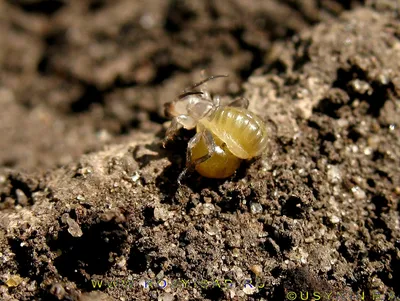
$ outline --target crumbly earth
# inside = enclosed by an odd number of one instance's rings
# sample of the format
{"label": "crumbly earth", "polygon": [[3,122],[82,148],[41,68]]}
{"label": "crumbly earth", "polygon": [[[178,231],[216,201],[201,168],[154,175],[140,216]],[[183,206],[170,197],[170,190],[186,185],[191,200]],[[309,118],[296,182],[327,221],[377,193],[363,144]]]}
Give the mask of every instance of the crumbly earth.
{"label": "crumbly earth", "polygon": [[[87,0],[83,1],[11,0],[0,3],[0,300],[278,300],[393,300],[400,297],[400,68],[400,9],[397,0],[349,1],[345,7],[338,1],[255,1],[241,0],[219,1],[175,1]],[[265,120],[270,133],[268,150],[259,158],[242,164],[234,176],[225,180],[210,180],[192,173],[180,187],[176,180],[184,165],[186,143],[193,133],[184,131],[164,149],[161,145],[166,126],[162,108],[187,86],[200,79],[202,69],[208,74],[229,74],[229,80],[216,80],[208,85],[211,92],[230,98],[245,96],[250,100],[250,108]]]}

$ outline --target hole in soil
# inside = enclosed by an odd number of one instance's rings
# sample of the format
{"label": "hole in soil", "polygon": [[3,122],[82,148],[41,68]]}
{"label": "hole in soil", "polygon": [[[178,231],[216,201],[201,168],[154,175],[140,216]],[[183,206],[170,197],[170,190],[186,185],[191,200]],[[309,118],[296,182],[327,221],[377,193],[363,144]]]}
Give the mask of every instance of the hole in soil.
{"label": "hole in soil", "polygon": [[20,205],[24,207],[33,205],[32,193],[36,191],[36,185],[28,180],[26,183],[25,180],[21,180],[18,174],[12,174],[7,177],[8,182],[7,187],[0,195],[0,204],[6,201],[7,197],[11,197],[13,201],[12,204],[10,203],[5,207],[10,209],[10,205],[14,206],[15,205]]}
{"label": "hole in soil", "polygon": [[53,53],[65,46],[66,42],[66,30],[62,29],[58,29],[48,33],[44,38],[45,44],[46,46],[42,56],[38,63],[37,68],[38,72],[43,75],[50,75],[52,70],[51,69],[52,65],[51,58]]}
{"label": "hole in soil", "polygon": [[149,120],[153,122],[158,124],[162,124],[168,120],[168,119],[162,116],[157,112],[153,112],[155,111],[151,112],[148,112],[149,118]]}
{"label": "hole in soil", "polygon": [[[119,134],[123,135],[127,134],[133,129],[137,129],[141,127],[142,125],[142,121],[138,117],[140,111],[143,111],[140,107],[136,106],[132,107],[133,115],[132,119],[128,121],[121,124]],[[152,111],[147,111],[149,112],[145,112],[148,116],[148,120],[157,124],[162,124],[169,119],[167,119],[161,116],[158,112]],[[166,135],[161,135],[162,139]]]}
{"label": "hole in soil", "polygon": [[[388,282],[390,286],[394,289],[396,296],[399,296],[400,294],[400,287],[397,282],[400,277],[400,261],[398,257],[396,259],[396,255],[394,254],[392,254],[391,268],[392,272],[392,277]],[[397,251],[400,247],[400,241],[398,241],[397,244]],[[396,251],[395,249],[393,253]]]}
{"label": "hole in soil", "polygon": [[[337,70],[337,76],[335,82],[333,83],[333,87],[339,88],[347,92],[350,97],[350,101],[356,99],[360,99],[361,101],[365,101],[370,105],[366,113],[375,117],[379,117],[381,109],[389,98],[394,88],[392,83],[387,84],[383,84],[377,81],[368,81],[365,72],[355,65],[347,70],[342,68]],[[351,86],[351,82],[356,79],[364,81],[370,85],[372,93],[360,93],[354,90]]]}
{"label": "hole in soil", "polygon": [[283,74],[288,70],[287,66],[284,62],[279,59],[276,60],[271,63],[271,64],[266,67],[265,74],[269,73],[278,74],[278,75]]}
{"label": "hole in soil", "polygon": [[253,71],[262,66],[263,64],[265,52],[258,48],[246,42],[243,38],[244,31],[243,29],[239,29],[232,32],[232,36],[235,38],[238,43],[241,50],[244,51],[248,51],[251,53],[252,57],[250,64],[245,68],[240,71],[240,74],[241,78],[246,79],[253,73]]}
{"label": "hole in soil", "polygon": [[50,16],[57,12],[59,10],[65,5],[64,1],[56,0],[31,1],[24,1],[8,0],[9,3],[13,5],[18,6],[24,11],[30,13],[37,13],[46,15]]}
{"label": "hole in soil", "polygon": [[21,244],[23,241],[19,239],[9,239],[9,244],[11,249],[15,255],[15,260],[18,266],[19,274],[23,277],[28,277],[37,281],[38,281],[37,272],[35,268],[35,264],[36,262],[33,256],[34,250],[31,246],[22,247]]}
{"label": "hole in soil", "polygon": [[323,113],[328,116],[333,118],[337,118],[339,117],[337,113],[336,113],[338,109],[343,105],[341,104],[332,102],[330,99],[322,99],[319,103],[317,108],[315,110],[316,112],[320,112]]}
{"label": "hole in soil", "polygon": [[234,190],[232,191],[227,191],[225,195],[219,203],[218,201],[218,205],[221,209],[221,213],[234,213],[238,210],[239,206],[239,203],[242,198],[240,191]]}
{"label": "hole in soil", "polygon": [[[33,299],[29,299],[32,300],[40,300],[53,301],[57,301],[61,300],[52,294],[46,289],[44,289],[40,288],[40,291],[36,294],[35,294]],[[68,299],[63,299],[66,300]]]}
{"label": "hole in soil", "polygon": [[279,267],[274,267],[271,271],[271,275],[275,278],[277,278],[281,276],[282,272],[282,268],[278,266]]}
{"label": "hole in soil", "polygon": [[147,252],[140,251],[138,247],[137,246],[132,248],[131,249],[131,250],[128,261],[127,266],[129,270],[136,274],[140,274],[144,272],[146,270],[147,266],[147,261],[146,256]]}
{"label": "hole in soil", "polygon": [[92,104],[96,103],[103,104],[104,102],[104,98],[102,92],[92,85],[87,85],[85,90],[81,97],[71,104],[70,108],[72,112],[76,112],[76,113],[88,111],[90,108]]}
{"label": "hole in soil", "polygon": [[144,226],[153,227],[164,223],[163,221],[159,221],[155,220],[154,215],[154,208],[152,207],[146,207],[143,211]]}
{"label": "hole in soil", "polygon": [[313,112],[319,112],[324,114],[335,119],[339,118],[339,110],[340,108],[348,103],[350,99],[350,97],[345,90],[333,87],[330,91],[330,93],[324,98],[320,100],[316,108],[313,109]]}
{"label": "hole in soil", "polygon": [[385,220],[384,216],[389,210],[389,202],[385,196],[381,195],[376,195],[371,198],[371,202],[375,205],[375,212],[376,218],[372,218],[373,224],[373,228],[374,230],[378,229],[382,229],[384,234],[388,240],[390,240],[392,235],[391,232],[392,232],[388,226],[386,221]]}
{"label": "hole in soil", "polygon": [[49,241],[49,245],[52,251],[62,253],[54,260],[54,264],[61,275],[66,277],[81,287],[85,286],[89,280],[87,274],[91,275],[95,274],[100,275],[106,273],[111,267],[113,263],[109,261],[110,252],[116,253],[117,255],[121,255],[121,245],[126,239],[126,234],[118,225],[113,222],[103,223],[92,225],[88,227],[82,227],[83,236],[78,238],[74,237],[66,230],[60,232],[57,240]]}
{"label": "hole in soil", "polygon": [[375,188],[376,186],[376,184],[374,180],[372,179],[367,179],[367,183],[371,188]]}
{"label": "hole in soil", "polygon": [[302,199],[296,196],[290,196],[282,207],[282,214],[292,218],[298,219],[303,217],[304,209],[301,207],[302,203]]}
{"label": "hole in soil", "polygon": [[186,246],[190,244],[190,239],[188,239],[187,234],[186,230],[185,232],[184,230],[180,235],[178,241],[179,239],[179,245],[181,248],[185,248]]}
{"label": "hole in soil", "polygon": [[157,275],[160,271],[162,271],[164,267],[164,263],[168,261],[169,260],[165,257],[155,257],[150,260],[150,267],[153,272]]}
{"label": "hole in soil", "polygon": [[151,86],[161,84],[165,80],[171,77],[176,72],[181,70],[175,65],[171,64],[169,64],[163,65],[156,62],[155,63],[156,67],[157,65],[157,73],[155,77],[147,84]]}
{"label": "hole in soil", "polygon": [[48,55],[44,55],[40,60],[37,67],[38,72],[43,75],[46,74],[49,68],[49,59]]}
{"label": "hole in soil", "polygon": [[[224,300],[224,294],[222,290],[214,283],[210,283],[208,284],[202,284],[204,285],[211,286],[215,284],[215,286],[208,288],[207,288],[203,290],[205,297],[211,300]],[[201,286],[201,283],[200,284]]]}
{"label": "hole in soil", "polygon": [[144,225],[147,226],[152,225],[154,220],[154,208],[150,207],[146,207],[143,211]]}
{"label": "hole in soil", "polygon": [[[278,245],[281,252],[285,251],[286,250],[290,250],[294,245],[293,237],[287,232],[276,230],[272,225],[264,224],[263,229],[268,233],[270,233],[270,235],[274,242]],[[276,253],[277,252],[274,247],[274,246],[270,245],[272,246],[274,251],[272,252]]]}
{"label": "hole in soil", "polygon": [[168,8],[166,20],[164,28],[167,32],[174,33],[180,32],[187,23],[197,15],[184,5],[183,1],[174,0],[169,2],[171,3]]}
{"label": "hole in soil", "polygon": [[17,164],[19,162],[15,159],[6,159],[0,164],[4,167],[10,168],[14,168]]}
{"label": "hole in soil", "polygon": [[357,66],[353,65],[347,70],[343,68],[338,68],[337,73],[336,79],[334,82],[332,86],[335,88],[339,88],[345,91],[352,93],[354,91],[349,91],[349,83],[354,79],[365,80],[366,78],[365,72],[362,70]]}
{"label": "hole in soil", "polygon": [[[10,194],[11,196],[17,200],[19,199],[17,195],[17,191],[18,189],[22,191],[24,193],[28,200],[28,204],[26,205],[33,205],[32,192],[30,188],[27,183],[26,183],[11,176],[10,177],[9,179],[12,187]],[[24,206],[24,204],[20,204],[20,205]]]}
{"label": "hole in soil", "polygon": [[324,135],[323,135],[321,140],[325,141],[334,142],[336,141],[336,137],[335,137],[334,133],[330,132],[328,133],[327,133]]}
{"label": "hole in soil", "polygon": [[376,161],[384,159],[384,155],[381,151],[377,150],[375,150],[372,155],[372,161]]}
{"label": "hole in soil", "polygon": [[95,12],[102,9],[106,5],[106,1],[104,0],[94,0],[90,2],[88,7],[89,11],[94,12]]}
{"label": "hole in soil", "polygon": [[301,49],[301,56],[296,58],[293,68],[294,71],[298,71],[305,65],[312,60],[309,54],[309,49],[311,45],[311,40],[301,41],[303,40],[299,40],[295,42],[295,48],[297,49]]}
{"label": "hole in soil", "polygon": [[389,208],[388,206],[389,202],[385,196],[380,195],[376,195],[371,198],[371,202],[374,204],[376,209],[375,210],[376,215],[379,216],[384,212],[388,212]]}
{"label": "hole in soil", "polygon": [[353,127],[349,129],[348,138],[352,140],[353,142],[357,142],[361,137],[361,134]]}
{"label": "hole in soil", "polygon": [[126,123],[120,125],[119,134],[121,135],[125,135],[129,134],[132,129],[138,129],[140,124],[139,120],[135,119],[132,119],[130,122]]}
{"label": "hole in soil", "polygon": [[262,248],[263,248],[272,256],[277,256],[281,255],[280,249],[276,242],[271,238],[268,238],[265,242],[261,244]]}

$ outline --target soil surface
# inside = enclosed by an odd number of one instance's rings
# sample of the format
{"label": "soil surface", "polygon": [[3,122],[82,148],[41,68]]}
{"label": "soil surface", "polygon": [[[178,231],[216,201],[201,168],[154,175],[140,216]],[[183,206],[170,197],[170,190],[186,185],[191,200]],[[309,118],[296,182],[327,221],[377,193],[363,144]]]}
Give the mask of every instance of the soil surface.
{"label": "soil surface", "polygon": [[[254,1],[244,0],[209,1],[52,0],[8,0],[0,3],[0,300],[165,300],[400,300],[400,18],[400,3],[396,0],[347,1],[287,0]],[[233,176],[224,180],[211,180],[192,173],[178,186],[177,179],[185,164],[186,145],[193,132],[183,131],[163,149],[162,142],[168,122],[162,106],[205,75],[229,74],[228,78],[209,82],[207,89],[226,100],[244,96],[250,100],[250,108],[266,121],[269,135],[267,151],[259,158],[243,163]]]}

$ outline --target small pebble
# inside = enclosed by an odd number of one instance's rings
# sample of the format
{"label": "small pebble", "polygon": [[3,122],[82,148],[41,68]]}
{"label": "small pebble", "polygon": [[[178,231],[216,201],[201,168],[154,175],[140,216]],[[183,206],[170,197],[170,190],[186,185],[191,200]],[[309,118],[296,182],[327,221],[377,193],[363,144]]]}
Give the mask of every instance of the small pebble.
{"label": "small pebble", "polygon": [[28,204],[28,198],[25,194],[21,189],[16,189],[16,191],[15,191],[18,203],[19,204],[22,206],[27,206]]}
{"label": "small pebble", "polygon": [[9,287],[16,287],[20,284],[22,283],[23,279],[24,278],[22,278],[18,275],[13,275],[6,281],[6,285]]}
{"label": "small pebble", "polygon": [[64,299],[65,294],[65,290],[63,286],[61,284],[57,283],[56,284],[52,284],[54,285],[50,288],[50,293],[55,296],[58,300],[60,300]]}
{"label": "small pebble", "polygon": [[255,214],[262,213],[263,209],[262,205],[256,202],[252,202],[250,206],[250,210],[252,214]]}
{"label": "small pebble", "polygon": [[351,189],[354,196],[357,200],[362,200],[366,198],[366,194],[359,186],[355,186]]}
{"label": "small pebble", "polygon": [[256,276],[260,276],[262,273],[262,266],[260,265],[252,265],[251,267],[250,265],[250,269]]}
{"label": "small pebble", "polygon": [[125,257],[121,257],[123,258],[119,259],[117,263],[118,267],[123,268],[126,266],[126,261]]}
{"label": "small pebble", "polygon": [[131,178],[133,182],[137,182],[140,178],[140,176],[138,172],[136,172]]}
{"label": "small pebble", "polygon": [[341,172],[338,166],[332,165],[328,165],[327,177],[329,182],[332,184],[337,184],[341,182],[342,181],[342,177]]}
{"label": "small pebble", "polygon": [[173,301],[174,298],[172,294],[168,293],[166,293],[162,294],[162,295],[158,297],[158,301]]}
{"label": "small pebble", "polygon": [[332,224],[336,224],[340,222],[340,218],[335,215],[331,216],[330,220]]}
{"label": "small pebble", "polygon": [[203,209],[202,211],[203,215],[209,215],[214,209],[214,205],[209,203],[205,203],[204,205],[203,203],[202,209]]}
{"label": "small pebble", "polygon": [[5,183],[7,179],[4,175],[0,175],[0,184],[1,184]]}
{"label": "small pebble", "polygon": [[161,207],[157,207],[155,208],[154,209],[154,217],[156,220],[160,220],[165,221],[169,219],[170,215],[169,211],[166,209]]}
{"label": "small pebble", "polygon": [[350,84],[354,91],[361,94],[369,94],[369,96],[372,92],[372,89],[370,85],[366,81],[358,80],[360,79],[356,79],[352,81],[351,82]]}
{"label": "small pebble", "polygon": [[63,222],[68,224],[69,228],[68,227],[68,232],[74,237],[80,237],[84,234],[83,233],[78,223],[70,217],[68,213],[66,213],[62,215],[62,220]]}

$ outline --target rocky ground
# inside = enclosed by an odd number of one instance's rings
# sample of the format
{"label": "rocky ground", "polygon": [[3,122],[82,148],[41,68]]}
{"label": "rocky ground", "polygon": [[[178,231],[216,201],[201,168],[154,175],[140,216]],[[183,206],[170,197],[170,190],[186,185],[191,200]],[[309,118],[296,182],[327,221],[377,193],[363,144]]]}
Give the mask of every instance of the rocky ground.
{"label": "rocky ground", "polygon": [[[400,300],[400,208],[400,5],[397,0],[349,1],[284,0],[256,1],[243,0],[203,1],[9,0],[0,3],[0,300],[301,300]],[[203,74],[229,74],[229,78],[209,83],[209,90],[228,99],[243,95],[250,100],[250,108],[265,120],[269,131],[268,150],[259,158],[243,163],[234,176],[225,180],[211,180],[192,173],[180,186],[176,181],[184,166],[186,145],[193,132],[182,131],[177,139],[163,148],[161,142],[167,125],[162,104],[174,99],[184,88],[200,79]]]}

